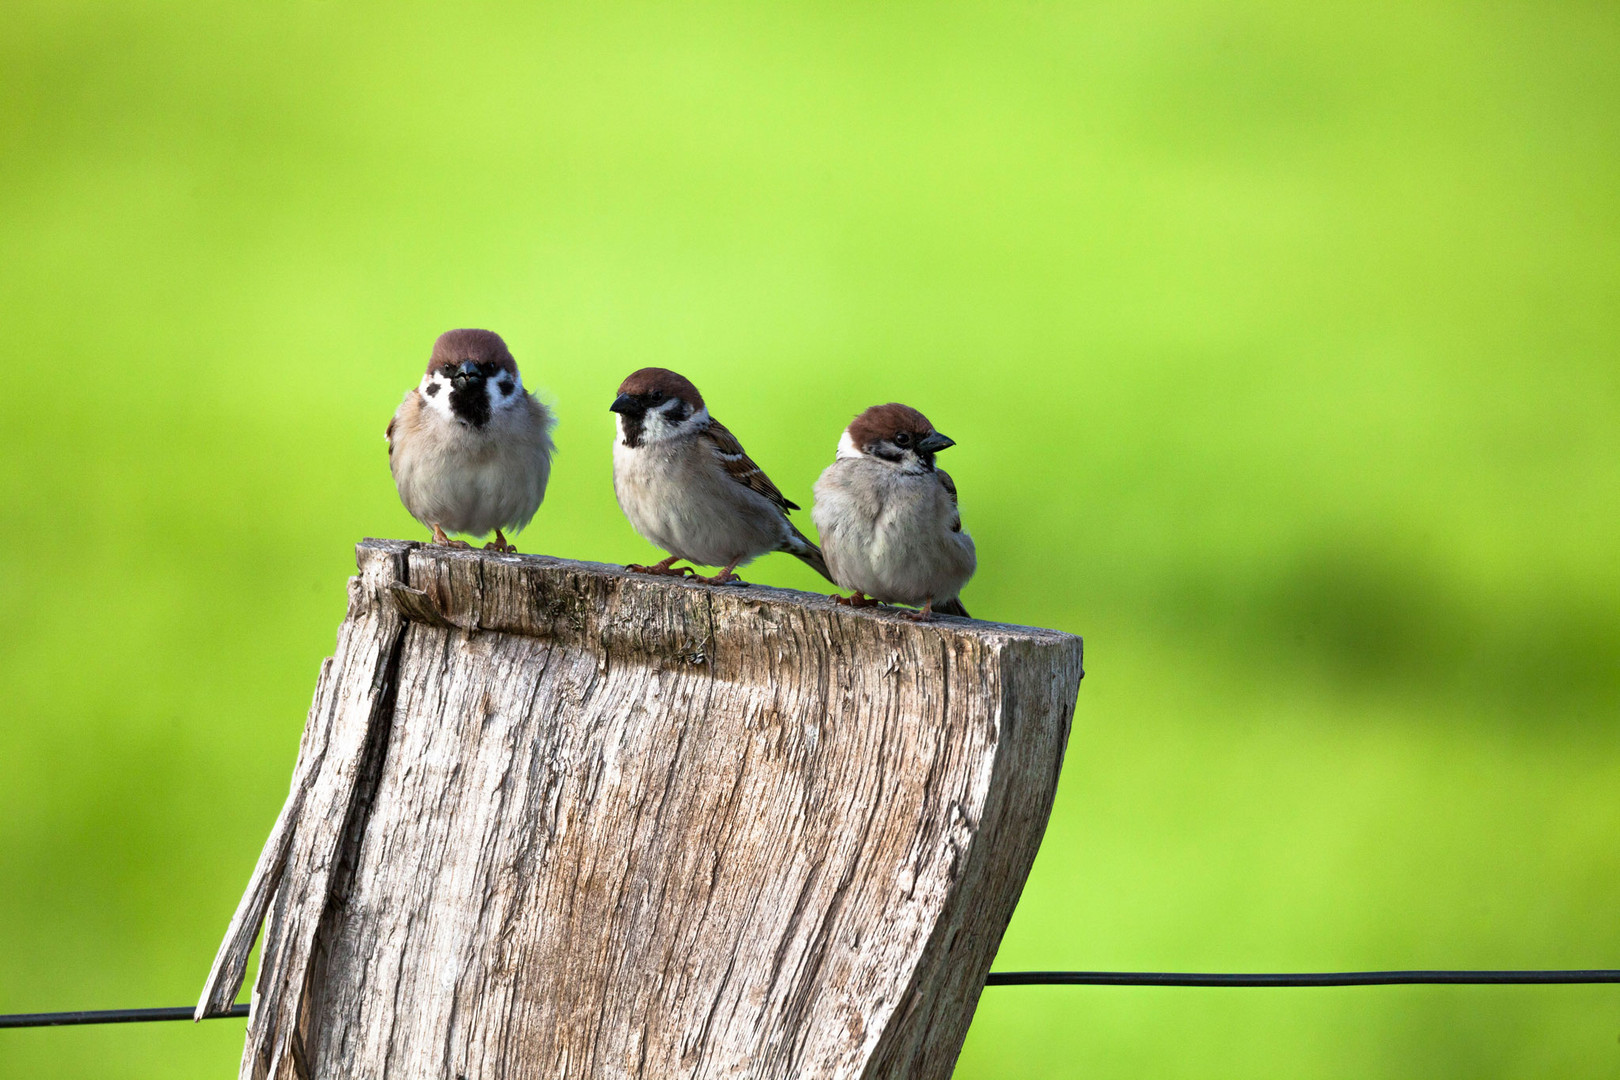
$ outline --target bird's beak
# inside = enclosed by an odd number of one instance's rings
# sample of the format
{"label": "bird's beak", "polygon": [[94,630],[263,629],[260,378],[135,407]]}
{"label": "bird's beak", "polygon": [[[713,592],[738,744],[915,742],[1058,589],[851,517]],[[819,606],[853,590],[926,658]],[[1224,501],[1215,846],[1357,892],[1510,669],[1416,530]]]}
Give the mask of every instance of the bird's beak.
{"label": "bird's beak", "polygon": [[610,406],[610,411],[626,415],[634,415],[642,410],[632,395],[626,394],[620,394]]}
{"label": "bird's beak", "polygon": [[465,361],[460,364],[454,377],[457,381],[479,377],[480,373],[477,363],[470,361]]}
{"label": "bird's beak", "polygon": [[954,440],[938,432],[932,432],[921,439],[916,443],[917,449],[925,453],[935,453],[955,445]]}

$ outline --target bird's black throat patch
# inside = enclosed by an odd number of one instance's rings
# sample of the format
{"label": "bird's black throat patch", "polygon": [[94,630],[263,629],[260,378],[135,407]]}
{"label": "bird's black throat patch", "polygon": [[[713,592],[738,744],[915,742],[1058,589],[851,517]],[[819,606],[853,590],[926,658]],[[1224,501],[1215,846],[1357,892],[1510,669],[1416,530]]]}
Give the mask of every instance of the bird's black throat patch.
{"label": "bird's black throat patch", "polygon": [[622,432],[622,439],[625,446],[629,448],[637,448],[641,443],[641,438],[643,433],[645,417],[644,413],[619,413]]}
{"label": "bird's black throat patch", "polygon": [[470,378],[453,384],[449,398],[452,412],[458,418],[476,428],[480,428],[488,422],[491,416],[490,405],[483,378]]}

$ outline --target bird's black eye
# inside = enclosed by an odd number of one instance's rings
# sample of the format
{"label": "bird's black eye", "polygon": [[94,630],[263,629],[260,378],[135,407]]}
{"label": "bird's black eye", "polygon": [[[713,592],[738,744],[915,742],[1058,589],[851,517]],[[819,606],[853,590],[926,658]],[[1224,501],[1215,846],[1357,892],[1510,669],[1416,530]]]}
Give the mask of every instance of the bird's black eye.
{"label": "bird's black eye", "polygon": [[479,369],[482,374],[487,377],[492,377],[499,369],[499,365],[494,362],[485,362],[479,365]]}
{"label": "bird's black eye", "polygon": [[908,447],[911,443],[912,439],[910,433],[906,432],[900,432],[894,436],[893,441],[896,446],[903,448]]}

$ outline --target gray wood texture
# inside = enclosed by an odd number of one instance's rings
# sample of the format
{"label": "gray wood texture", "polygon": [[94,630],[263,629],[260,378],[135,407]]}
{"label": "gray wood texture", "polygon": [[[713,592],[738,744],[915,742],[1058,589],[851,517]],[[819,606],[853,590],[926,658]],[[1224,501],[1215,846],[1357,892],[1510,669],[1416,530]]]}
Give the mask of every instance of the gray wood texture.
{"label": "gray wood texture", "polygon": [[957,619],[917,623],[892,612],[841,608],[822,596],[751,586],[708,587],[594,564],[366,540],[334,656],[323,665],[286,801],[219,952],[196,1015],[222,1012],[236,997],[261,923],[261,955],[240,1075],[245,1078],[748,1077],[947,1077],[953,1068],[987,972],[1028,873],[1049,815],[1082,671],[1081,640],[1058,632]]}

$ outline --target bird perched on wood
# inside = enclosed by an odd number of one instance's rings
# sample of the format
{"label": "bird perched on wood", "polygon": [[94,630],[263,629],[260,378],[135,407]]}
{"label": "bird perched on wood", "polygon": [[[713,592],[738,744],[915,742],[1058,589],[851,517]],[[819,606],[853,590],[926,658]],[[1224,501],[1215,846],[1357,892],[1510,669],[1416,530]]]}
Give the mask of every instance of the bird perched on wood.
{"label": "bird perched on wood", "polygon": [[976,569],[975,544],[962,527],[955,485],[949,475],[935,466],[935,454],[955,444],[917,410],[898,403],[870,407],[855,418],[841,436],[834,463],[824,470],[814,486],[813,517],[834,583],[853,591],[855,596],[838,601],[860,607],[882,602],[920,606],[917,618],[929,618],[934,611],[967,617],[958,595]]}
{"label": "bird perched on wood", "polygon": [[693,576],[712,585],[736,581],[736,567],[772,550],[791,553],[831,580],[820,549],[793,526],[786,513],[797,509],[747,455],[733,433],[711,417],[697,388],[687,378],[667,369],[649,367],[634,372],[624,381],[610,409],[617,414],[618,437],[614,446],[614,489],[621,508],[637,532],[670,556],[651,566],[630,565],[629,570],[678,576],[694,572],[689,567],[671,568],[677,560],[725,568],[713,577]]}
{"label": "bird perched on wood", "polygon": [[500,335],[482,329],[456,329],[438,337],[420,386],[408,392],[386,429],[391,470],[402,501],[412,516],[432,530],[435,543],[469,548],[445,533],[496,534],[486,548],[504,552],[516,551],[502,531],[518,532],[530,521],[544,498],[554,447],[549,433],[555,421],[546,406],[525,390],[514,359]]}

